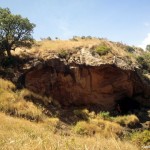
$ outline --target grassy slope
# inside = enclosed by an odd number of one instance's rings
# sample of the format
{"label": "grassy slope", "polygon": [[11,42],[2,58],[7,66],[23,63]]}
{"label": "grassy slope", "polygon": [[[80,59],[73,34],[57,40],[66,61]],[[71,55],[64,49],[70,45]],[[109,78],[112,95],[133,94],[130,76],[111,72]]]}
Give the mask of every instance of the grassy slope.
{"label": "grassy slope", "polygon": [[[12,83],[6,80],[0,79],[0,145],[0,149],[7,149],[5,150],[13,149],[17,150],[18,149],[31,149],[29,150],[35,149],[39,150],[46,149],[44,150],[55,149],[67,150],[74,149],[85,149],[85,150],[89,149],[98,150],[96,149],[105,150],[127,150],[138,149],[136,145],[128,141],[122,140],[116,140],[114,133],[116,129],[122,130],[122,128],[119,124],[127,126],[138,123],[139,119],[135,116],[130,116],[114,118],[114,120],[109,121],[109,117],[107,121],[103,117],[98,119],[98,116],[93,116],[88,112],[83,110],[77,110],[73,119],[79,116],[85,117],[88,121],[79,120],[76,124],[72,125],[66,124],[59,120],[59,114],[51,115],[51,117],[47,116],[44,112],[46,112],[45,108],[42,107],[32,102],[32,98],[34,97],[34,99],[44,101],[45,98],[39,96],[25,89],[18,91]],[[62,50],[71,51],[76,52],[79,47],[86,47],[91,48],[98,45],[102,44],[106,45],[111,48],[111,52],[105,57],[111,57],[114,55],[121,57],[129,57],[134,63],[136,60],[134,54],[126,51],[126,45],[118,43],[114,43],[103,39],[80,39],[76,41],[63,41],[59,40],[53,41],[46,40],[38,42],[31,48],[33,49],[23,51],[18,49],[15,53],[24,57],[31,56],[40,58],[45,59],[50,54],[49,52],[59,53]],[[69,127],[69,135],[67,132],[63,132],[63,130],[68,130]],[[140,56],[141,51],[138,51],[138,52]],[[13,116],[15,117],[10,117],[9,115]],[[96,133],[93,136],[93,132]]]}
{"label": "grassy slope", "polygon": [[[108,121],[111,119],[105,120],[104,119],[105,114],[99,116],[93,113],[91,113],[86,110],[78,110],[74,111],[74,119],[79,115],[83,117],[87,117],[88,121],[78,121],[76,125],[72,125],[66,124],[59,120],[59,116],[55,116],[48,117],[44,112],[44,108],[40,107],[36,104],[29,100],[29,98],[33,98],[43,99],[37,95],[35,95],[31,92],[24,89],[19,91],[15,89],[15,85],[8,80],[0,79],[0,140],[0,149],[6,150],[13,149],[17,150],[18,149],[22,150],[25,149],[40,149],[38,150],[46,149],[44,150],[51,149],[53,150],[60,149],[64,150],[69,149],[95,149],[93,150],[100,149],[108,149],[115,150],[120,149],[124,150],[139,149],[134,145],[126,141],[121,141],[116,139],[116,135],[122,132],[123,128],[118,124],[114,122]],[[63,130],[68,130],[69,128],[69,133]],[[9,115],[13,116],[15,117],[10,117]],[[28,101],[26,98],[28,97]]]}
{"label": "grassy slope", "polygon": [[0,149],[7,150],[22,150],[26,149],[35,150],[58,150],[68,150],[74,149],[83,150],[88,150],[86,149],[95,150],[121,150],[137,150],[138,148],[130,143],[126,141],[121,141],[114,138],[107,138],[102,137],[99,135],[91,137],[83,137],[76,135],[65,136],[65,135],[54,134],[52,131],[46,124],[42,123],[36,123],[32,122],[22,119],[14,118],[6,115],[2,113],[0,113]]}

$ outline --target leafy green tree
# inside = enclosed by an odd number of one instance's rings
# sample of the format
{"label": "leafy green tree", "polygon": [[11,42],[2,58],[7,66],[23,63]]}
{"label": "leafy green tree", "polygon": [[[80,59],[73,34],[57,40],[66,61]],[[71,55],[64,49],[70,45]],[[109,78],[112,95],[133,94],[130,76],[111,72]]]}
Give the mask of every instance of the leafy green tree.
{"label": "leafy green tree", "polygon": [[143,69],[148,71],[149,73],[150,71],[150,53],[148,52],[144,52],[141,56],[137,57],[137,60],[141,65]]}
{"label": "leafy green tree", "polygon": [[146,50],[150,52],[150,45],[147,45],[146,48]]}
{"label": "leafy green tree", "polygon": [[0,51],[2,54],[5,50],[10,58],[11,54],[11,50],[15,50],[16,48],[20,46],[25,47],[29,47],[32,45],[33,41],[32,33],[35,26],[35,24],[31,23],[30,22],[27,18],[23,18],[23,17],[19,15],[15,15],[11,13],[11,11],[7,8],[0,8]]}

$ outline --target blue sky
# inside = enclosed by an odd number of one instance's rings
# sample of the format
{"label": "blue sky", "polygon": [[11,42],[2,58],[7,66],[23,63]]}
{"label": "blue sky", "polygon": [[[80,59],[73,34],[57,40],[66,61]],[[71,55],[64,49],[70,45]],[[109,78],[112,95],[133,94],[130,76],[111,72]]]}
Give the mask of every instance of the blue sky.
{"label": "blue sky", "polygon": [[32,22],[36,24],[36,27],[33,34],[35,39],[45,38],[49,36],[54,39],[55,37],[59,37],[61,39],[68,39],[75,35],[80,36],[86,36],[90,35],[96,37],[101,37],[109,39],[109,40],[122,42],[130,45],[141,46],[143,47],[150,42],[150,0],[0,0],[0,7],[4,8],[7,7],[15,14],[20,14],[24,17],[27,17]]}

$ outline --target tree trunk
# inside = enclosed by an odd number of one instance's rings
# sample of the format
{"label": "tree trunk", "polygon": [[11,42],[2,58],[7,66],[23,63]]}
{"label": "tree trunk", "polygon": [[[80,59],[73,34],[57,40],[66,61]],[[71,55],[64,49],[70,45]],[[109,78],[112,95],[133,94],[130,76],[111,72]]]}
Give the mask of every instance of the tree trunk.
{"label": "tree trunk", "polygon": [[8,57],[9,57],[13,56],[11,54],[11,50],[6,50],[7,52]]}

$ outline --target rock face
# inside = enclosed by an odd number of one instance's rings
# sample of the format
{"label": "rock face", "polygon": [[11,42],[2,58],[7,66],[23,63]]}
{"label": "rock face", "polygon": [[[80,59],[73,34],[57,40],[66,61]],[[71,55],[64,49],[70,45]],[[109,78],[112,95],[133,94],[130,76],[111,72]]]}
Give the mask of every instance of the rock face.
{"label": "rock face", "polygon": [[115,64],[108,64],[92,65],[84,63],[76,64],[78,63],[71,62],[67,64],[62,61],[58,58],[48,60],[47,62],[38,65],[32,69],[26,74],[25,81],[25,86],[29,89],[33,91],[42,95],[49,96],[58,101],[63,105],[67,106],[70,105],[97,105],[103,110],[112,110],[116,103],[116,101],[126,97],[132,97],[143,92],[143,86],[142,82],[136,72],[130,69],[123,69],[119,67]]}

